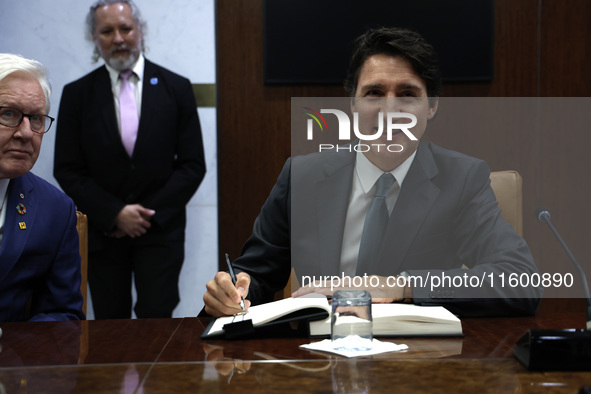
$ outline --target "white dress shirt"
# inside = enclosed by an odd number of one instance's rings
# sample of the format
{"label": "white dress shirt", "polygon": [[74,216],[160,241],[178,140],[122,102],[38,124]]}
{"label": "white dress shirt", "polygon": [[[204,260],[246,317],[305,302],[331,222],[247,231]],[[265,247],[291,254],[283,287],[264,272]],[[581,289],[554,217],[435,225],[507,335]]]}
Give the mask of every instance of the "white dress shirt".
{"label": "white dress shirt", "polygon": [[[384,172],[369,161],[363,153],[357,151],[355,167],[353,174],[352,186],[347,213],[342,243],[340,267],[342,272],[348,276],[354,276],[356,271],[357,261],[362,233],[366,215],[373,200],[376,186],[375,185],[378,179]],[[396,181],[389,191],[386,197],[386,204],[388,209],[388,213],[391,214],[400,191],[400,188],[416,155],[416,150],[411,156],[395,169],[389,172],[395,177]]]}
{"label": "white dress shirt", "polygon": [[6,217],[7,203],[7,191],[10,179],[0,179],[0,248],[1,246]]}

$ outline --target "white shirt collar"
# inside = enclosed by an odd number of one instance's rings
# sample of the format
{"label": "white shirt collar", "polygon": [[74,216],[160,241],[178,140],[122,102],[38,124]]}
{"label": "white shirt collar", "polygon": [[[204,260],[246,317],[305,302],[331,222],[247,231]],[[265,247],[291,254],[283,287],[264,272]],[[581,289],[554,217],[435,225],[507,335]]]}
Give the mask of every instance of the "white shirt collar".
{"label": "white shirt collar", "polygon": [[[356,163],[356,171],[363,189],[365,193],[369,193],[369,192],[375,184],[377,180],[384,172],[376,166],[361,152],[357,152]],[[412,155],[397,167],[390,172],[395,178],[400,188],[416,155],[416,149]]]}
{"label": "white shirt collar", "polygon": [[0,247],[2,242],[5,224],[7,207],[6,208],[7,194],[7,190],[11,179],[0,179]]}
{"label": "white shirt collar", "polygon": [[10,179],[0,179],[0,207],[1,209],[2,202],[4,199],[4,198],[6,195],[9,183],[10,183]]}

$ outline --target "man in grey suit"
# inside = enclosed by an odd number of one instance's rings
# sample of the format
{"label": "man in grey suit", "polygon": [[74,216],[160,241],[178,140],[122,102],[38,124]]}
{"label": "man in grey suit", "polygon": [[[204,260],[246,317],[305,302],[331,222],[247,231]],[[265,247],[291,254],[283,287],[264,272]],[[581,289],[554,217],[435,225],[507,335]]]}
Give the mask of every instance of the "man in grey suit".
{"label": "man in grey suit", "polygon": [[[533,287],[501,288],[495,278],[500,275],[520,274],[533,275],[537,270],[527,245],[502,218],[489,181],[490,170],[483,161],[421,141],[429,120],[435,116],[441,91],[441,77],[434,49],[418,34],[409,30],[382,28],[368,31],[357,40],[345,85],[351,96],[351,109],[359,114],[359,130],[366,135],[376,135],[378,112],[412,114],[417,122],[410,130],[416,139],[401,131],[394,132],[389,140],[384,133],[370,149],[338,149],[289,159],[255,222],[253,233],[233,267],[239,272],[234,286],[226,273],[220,272],[208,284],[204,299],[206,312],[215,316],[237,313],[241,295],[247,298],[246,305],[268,302],[288,281],[292,265],[300,282],[305,277],[316,279],[294,292],[294,297],[313,292],[329,295],[337,287],[361,287],[370,291],[375,302],[412,302],[422,305],[443,305],[457,314],[467,316],[532,314],[536,310],[541,292]],[[377,236],[368,236],[375,227],[374,203],[379,200],[378,206],[384,213],[385,221]],[[399,149],[387,150],[376,147],[394,143]],[[345,277],[364,279],[346,283]]]}
{"label": "man in grey suit", "polygon": [[205,165],[201,131],[193,92],[189,80],[151,62],[142,55],[144,23],[135,4],[130,0],[100,0],[91,6],[87,19],[89,33],[96,47],[96,53],[107,63],[64,88],[60,105],[55,150],[55,177],[80,210],[87,214],[89,222],[89,257],[88,278],[96,319],[131,317],[131,284],[133,275],[138,297],[134,309],[138,317],[170,317],[179,300],[178,280],[184,257],[184,244],[186,217],[185,207],[204,177]]}

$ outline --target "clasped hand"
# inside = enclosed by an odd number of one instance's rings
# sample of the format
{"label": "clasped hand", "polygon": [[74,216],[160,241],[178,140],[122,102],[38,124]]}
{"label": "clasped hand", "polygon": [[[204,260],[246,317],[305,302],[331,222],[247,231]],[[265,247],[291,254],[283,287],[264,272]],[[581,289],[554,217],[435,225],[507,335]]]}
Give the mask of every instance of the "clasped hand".
{"label": "clasped hand", "polygon": [[115,231],[111,233],[111,237],[120,238],[127,236],[134,238],[145,234],[151,227],[151,219],[155,212],[154,210],[148,209],[139,204],[131,204],[125,206],[117,215],[115,219],[116,229]]}

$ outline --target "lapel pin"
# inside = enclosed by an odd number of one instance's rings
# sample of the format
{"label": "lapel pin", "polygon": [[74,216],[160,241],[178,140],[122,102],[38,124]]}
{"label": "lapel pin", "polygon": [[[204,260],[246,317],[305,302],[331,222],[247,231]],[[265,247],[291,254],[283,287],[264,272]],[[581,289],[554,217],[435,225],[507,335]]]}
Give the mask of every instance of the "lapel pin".
{"label": "lapel pin", "polygon": [[26,223],[24,222],[19,222],[19,227],[21,230],[25,230],[26,228]]}
{"label": "lapel pin", "polygon": [[23,215],[26,213],[26,208],[24,204],[20,203],[19,203],[16,208],[18,214]]}
{"label": "lapel pin", "polygon": [[155,85],[158,84],[158,78],[156,77],[152,77],[150,80],[151,85]]}
{"label": "lapel pin", "polygon": [[24,194],[22,193],[20,193],[20,198],[23,199],[24,199]]}

